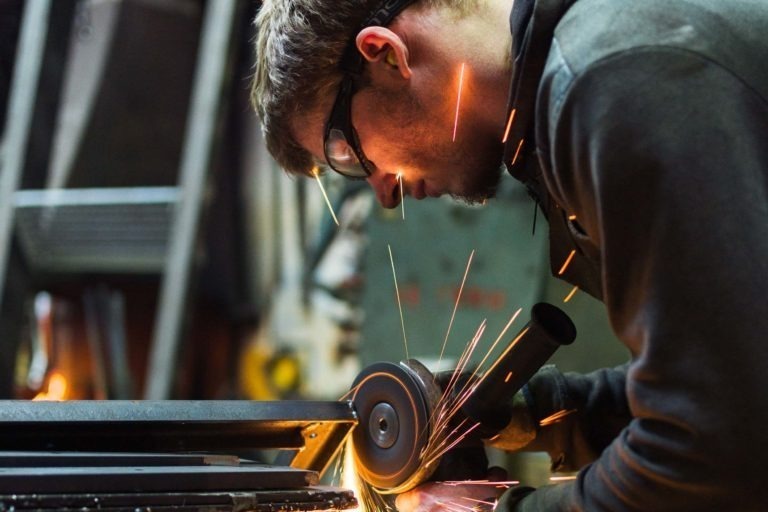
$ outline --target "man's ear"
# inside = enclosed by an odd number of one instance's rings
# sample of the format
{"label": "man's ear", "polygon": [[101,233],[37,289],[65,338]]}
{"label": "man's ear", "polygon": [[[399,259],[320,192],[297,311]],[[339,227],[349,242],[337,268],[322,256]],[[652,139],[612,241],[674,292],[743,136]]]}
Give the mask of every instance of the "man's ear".
{"label": "man's ear", "polygon": [[371,26],[363,29],[359,32],[356,38],[356,45],[358,50],[366,60],[372,63],[381,63],[391,69],[396,69],[403,78],[409,79],[411,75],[411,71],[408,60],[409,56],[408,48],[402,38],[392,31],[384,27],[378,26]]}

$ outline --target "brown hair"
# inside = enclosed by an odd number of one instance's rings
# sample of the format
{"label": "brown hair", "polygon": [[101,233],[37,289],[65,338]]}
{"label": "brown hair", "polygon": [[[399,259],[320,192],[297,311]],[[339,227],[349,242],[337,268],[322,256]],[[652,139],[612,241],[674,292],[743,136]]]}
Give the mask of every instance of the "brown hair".
{"label": "brown hair", "polygon": [[[292,133],[291,123],[295,116],[316,108],[320,99],[334,94],[341,78],[338,62],[346,46],[356,34],[355,31],[372,12],[381,4],[383,0],[264,0],[254,21],[257,31],[255,47],[256,59],[254,78],[251,90],[251,101],[261,121],[268,149],[280,166],[290,173],[309,174],[315,165],[311,154],[297,143]],[[444,6],[464,12],[477,4],[479,0],[419,0],[417,4],[426,8]]]}

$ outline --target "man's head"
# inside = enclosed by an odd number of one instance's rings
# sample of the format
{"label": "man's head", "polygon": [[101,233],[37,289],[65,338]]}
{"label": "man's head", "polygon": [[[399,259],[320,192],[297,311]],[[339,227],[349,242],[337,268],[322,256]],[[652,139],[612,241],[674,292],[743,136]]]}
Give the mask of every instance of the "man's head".
{"label": "man's head", "polygon": [[[265,0],[257,17],[257,62],[252,94],[254,105],[261,119],[270,152],[289,173],[310,174],[317,164],[329,164],[339,172],[368,179],[384,206],[396,206],[399,199],[397,175],[401,173],[404,191],[418,198],[446,193],[475,200],[489,195],[498,178],[508,72],[506,14],[512,3],[508,0],[485,2],[481,0],[416,0],[391,19],[371,21],[371,15],[385,13],[397,0]],[[466,67],[462,98],[458,104],[460,64]],[[452,136],[457,110],[459,114],[456,141]]]}

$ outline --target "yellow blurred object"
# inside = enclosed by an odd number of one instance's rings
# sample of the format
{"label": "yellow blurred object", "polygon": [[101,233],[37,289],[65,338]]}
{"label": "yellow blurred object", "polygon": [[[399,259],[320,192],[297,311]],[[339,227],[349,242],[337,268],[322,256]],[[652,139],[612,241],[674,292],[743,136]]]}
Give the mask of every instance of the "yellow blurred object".
{"label": "yellow blurred object", "polygon": [[300,388],[301,375],[300,364],[295,354],[285,351],[277,352],[271,347],[257,340],[247,345],[240,358],[239,375],[240,390],[245,397],[252,400],[275,400],[287,398],[294,398]]}
{"label": "yellow blurred object", "polygon": [[298,360],[290,354],[280,354],[275,357],[270,364],[271,370],[269,374],[270,379],[277,391],[283,394],[294,392],[298,390],[298,384],[300,380],[300,369]]}

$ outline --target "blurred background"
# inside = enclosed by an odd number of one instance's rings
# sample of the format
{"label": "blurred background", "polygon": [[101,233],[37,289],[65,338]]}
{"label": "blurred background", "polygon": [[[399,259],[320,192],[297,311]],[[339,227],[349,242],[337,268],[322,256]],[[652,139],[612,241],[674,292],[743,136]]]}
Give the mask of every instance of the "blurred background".
{"label": "blurred background", "polygon": [[[484,319],[488,324],[477,353],[481,357],[516,310],[523,307],[521,327],[534,303],[547,300],[571,314],[579,332],[576,343],[559,351],[553,360],[564,370],[582,371],[623,362],[628,354],[612,337],[600,303],[549,276],[543,218],[534,230],[534,206],[521,185],[508,178],[498,198],[481,207],[469,207],[446,200],[405,201],[403,208],[387,211],[376,204],[366,185],[323,176],[330,209],[316,181],[285,177],[266,153],[248,97],[253,58],[251,22],[260,3],[247,0],[0,0],[0,398],[95,399],[339,399],[363,366],[375,361],[417,358],[433,369],[451,368]],[[470,259],[471,263],[452,324],[454,306]]]}

